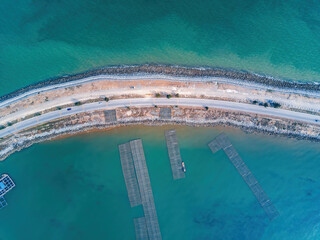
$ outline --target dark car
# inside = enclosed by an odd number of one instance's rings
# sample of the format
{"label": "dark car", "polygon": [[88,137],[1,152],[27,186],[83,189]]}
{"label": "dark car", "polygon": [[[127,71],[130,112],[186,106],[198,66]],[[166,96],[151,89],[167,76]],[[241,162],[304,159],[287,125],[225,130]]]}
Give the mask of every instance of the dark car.
{"label": "dark car", "polygon": [[72,108],[67,108],[67,111],[70,111],[71,109]]}

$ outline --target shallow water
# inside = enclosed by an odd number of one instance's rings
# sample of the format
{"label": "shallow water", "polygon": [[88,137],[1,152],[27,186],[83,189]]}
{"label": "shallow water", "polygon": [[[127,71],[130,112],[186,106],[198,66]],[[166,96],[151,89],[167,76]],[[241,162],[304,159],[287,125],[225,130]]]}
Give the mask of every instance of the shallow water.
{"label": "shallow water", "polygon": [[[143,216],[141,206],[131,210],[122,173],[117,145],[136,138],[142,138],[161,231],[163,239],[262,239],[266,240],[291,239],[320,239],[320,175],[319,166],[320,156],[319,143],[255,134],[247,134],[232,128],[197,128],[176,126],[182,157],[186,164],[187,171],[185,179],[173,181],[163,131],[174,126],[158,127],[142,127],[133,126],[114,129],[106,132],[85,134],[59,140],[37,144],[11,156],[0,164],[0,172],[8,172],[18,186],[6,196],[9,205],[0,212],[1,223],[0,232],[0,239],[12,240],[23,239],[135,239],[133,217]],[[234,146],[262,186],[280,213],[280,217],[271,222],[247,186],[226,156],[222,151],[213,155],[206,144],[222,131],[229,136]]]}
{"label": "shallow water", "polygon": [[285,1],[247,0],[163,1],[125,0],[111,1],[107,0],[89,1],[84,0],[72,1],[55,1],[27,0],[18,1],[2,0],[0,7],[0,96],[29,84],[55,76],[80,72],[96,67],[117,64],[162,63],[194,65],[203,65],[252,71],[278,77],[304,81],[320,81],[320,4],[316,1],[305,1],[291,0]]}

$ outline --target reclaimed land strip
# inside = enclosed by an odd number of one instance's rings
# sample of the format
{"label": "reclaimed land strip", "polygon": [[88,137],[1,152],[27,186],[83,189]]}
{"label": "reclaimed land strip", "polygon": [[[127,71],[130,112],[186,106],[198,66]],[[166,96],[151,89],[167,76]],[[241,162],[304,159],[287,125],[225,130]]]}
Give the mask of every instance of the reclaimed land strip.
{"label": "reclaimed land strip", "polygon": [[[0,135],[3,133],[2,140],[0,136],[0,161],[4,160],[12,154],[37,143],[54,139],[63,136],[69,136],[84,132],[109,129],[115,127],[134,125],[150,125],[155,126],[167,124],[209,127],[220,126],[231,126],[250,133],[257,132],[269,135],[276,135],[303,140],[320,141],[320,126],[318,121],[317,124],[309,124],[291,119],[268,116],[223,109],[213,108],[206,109],[202,107],[191,107],[189,106],[176,108],[172,108],[172,119],[168,120],[162,120],[156,117],[159,112],[159,108],[151,107],[132,107],[130,109],[123,107],[117,107],[117,122],[110,123],[106,122],[103,110],[89,108],[93,111],[82,112],[78,112],[77,107],[71,109],[71,111],[61,110],[61,114],[60,118],[46,123],[41,121],[33,123],[27,128],[18,129],[18,123],[13,126],[0,130]],[[16,125],[17,131],[12,127]],[[39,116],[43,118],[46,114]]]}
{"label": "reclaimed land strip", "polygon": [[[113,100],[108,103],[108,108],[119,108],[127,106],[134,106],[139,107],[152,106],[156,103],[157,105],[186,107],[184,106],[195,107],[201,107],[205,106],[208,108],[218,108],[230,110],[271,116],[290,119],[310,123],[316,125],[320,125],[320,116],[311,114],[291,111],[283,109],[266,108],[250,104],[248,104],[224,101],[192,98],[180,98],[178,103],[170,99],[152,98],[134,98],[132,99],[121,99]],[[79,114],[80,113],[101,110],[105,110],[106,107],[98,102],[94,102],[75,107],[62,109],[58,111],[49,112],[42,115],[19,122],[0,130],[0,138],[6,137],[12,134],[25,129],[54,120],[71,115]],[[160,113],[160,119],[165,120],[170,120],[163,117],[162,118]],[[171,119],[172,110],[170,107],[170,117]]]}
{"label": "reclaimed land strip", "polygon": [[148,234],[146,224],[145,217],[139,217],[141,218],[136,218],[134,219],[134,223],[136,235],[136,240],[147,240],[148,238]]}
{"label": "reclaimed land strip", "polygon": [[132,208],[141,204],[141,198],[140,194],[137,180],[135,172],[134,165],[131,152],[130,143],[127,143],[119,145],[119,150],[121,163],[124,177],[130,204]]}
{"label": "reclaimed land strip", "polygon": [[138,181],[140,190],[141,197],[145,218],[149,239],[161,239],[160,227],[159,226],[152,190],[146,162],[141,139],[130,141],[131,150]]}
{"label": "reclaimed land strip", "polygon": [[16,97],[29,91],[58,84],[70,82],[94,76],[103,75],[112,75],[119,76],[132,75],[157,74],[182,77],[212,77],[223,78],[245,82],[261,84],[270,87],[292,89],[297,89],[311,91],[320,91],[320,85],[310,82],[299,82],[280,80],[272,78],[273,77],[264,76],[253,73],[242,71],[238,71],[227,69],[215,68],[193,67],[178,66],[145,64],[146,65],[120,66],[111,66],[103,68],[95,69],[86,72],[73,75],[68,75],[56,78],[45,80],[25,87],[8,94],[0,97],[0,102]]}
{"label": "reclaimed land strip", "polygon": [[165,131],[165,135],[168,152],[169,157],[172,171],[173,177],[174,180],[178,179],[183,178],[185,177],[185,173],[183,171],[182,166],[182,162],[179,147],[177,139],[176,132],[173,128],[172,130],[169,130]]}
{"label": "reclaimed land strip", "polygon": [[222,148],[238,172],[247,184],[253,193],[264,210],[270,219],[271,221],[279,215],[279,213],[273,205],[271,201],[266,194],[261,186],[256,179],[252,173],[241,158],[227,137],[223,132],[211,142],[208,144],[213,154]]}

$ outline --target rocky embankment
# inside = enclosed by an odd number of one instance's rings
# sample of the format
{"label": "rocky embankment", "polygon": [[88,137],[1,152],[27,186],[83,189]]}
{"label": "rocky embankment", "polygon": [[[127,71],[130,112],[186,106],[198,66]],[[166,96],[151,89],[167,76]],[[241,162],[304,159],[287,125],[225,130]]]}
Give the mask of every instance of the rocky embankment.
{"label": "rocky embankment", "polygon": [[316,141],[320,141],[320,126],[292,121],[286,119],[272,118],[265,116],[240,112],[213,109],[186,107],[170,107],[171,111],[171,117],[167,119],[159,118],[160,107],[144,107],[142,108],[120,108],[116,110],[116,121],[112,121],[106,116],[105,111],[98,111],[73,115],[56,121],[47,123],[37,127],[20,132],[0,140],[0,160],[3,160],[13,153],[19,151],[36,143],[52,139],[61,136],[74,134],[95,129],[106,129],[112,127],[134,125],[142,124],[145,125],[152,125],[175,124],[193,126],[202,126],[211,127],[219,125],[237,127],[249,132],[262,132],[268,134],[272,134]]}
{"label": "rocky embankment", "polygon": [[73,81],[92,76],[104,74],[113,75],[156,74],[161,74],[174,76],[193,77],[220,77],[260,84],[272,87],[281,88],[297,89],[309,91],[320,91],[320,85],[308,82],[309,83],[279,80],[269,77],[247,72],[216,68],[204,68],[188,67],[165,65],[156,65],[144,64],[146,65],[122,66],[109,67],[96,69],[82,73],[50,79],[27,86],[4,96],[0,97],[0,102],[19,95],[31,90],[51,85]]}

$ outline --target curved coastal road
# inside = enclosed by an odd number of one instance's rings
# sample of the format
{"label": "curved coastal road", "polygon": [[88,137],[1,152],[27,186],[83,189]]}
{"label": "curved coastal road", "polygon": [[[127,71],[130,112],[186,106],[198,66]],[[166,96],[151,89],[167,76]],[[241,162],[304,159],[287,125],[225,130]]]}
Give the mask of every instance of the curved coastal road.
{"label": "curved coastal road", "polygon": [[0,101],[0,108],[4,107],[28,97],[36,94],[64,88],[78,86],[82,84],[98,81],[128,81],[151,80],[162,80],[184,82],[215,82],[219,83],[232,84],[249,88],[256,89],[266,89],[264,90],[271,89],[278,91],[276,92],[288,93],[292,93],[305,95],[306,93],[310,96],[320,98],[320,92],[316,91],[305,91],[297,89],[277,88],[257,83],[247,82],[242,80],[236,79],[232,79],[221,77],[183,77],[167,75],[157,74],[145,74],[123,75],[103,75],[98,75],[84,78],[67,82],[59,83],[30,90],[15,97],[10,98],[6,100]]}
{"label": "curved coastal road", "polygon": [[51,112],[19,122],[7,128],[0,130],[0,138],[2,138],[28,128],[67,116],[79,113],[95,111],[96,110],[103,110],[129,106],[134,107],[151,106],[155,105],[164,106],[180,106],[203,107],[207,106],[208,107],[228,110],[245,112],[266,115],[298,121],[320,125],[320,116],[304,113],[272,108],[248,104],[225,101],[204,99],[186,98],[174,98],[170,99],[164,98],[135,98],[131,99],[124,99],[112,100],[108,102],[98,102],[90,103],[79,106],[73,106],[69,111],[67,108]]}

